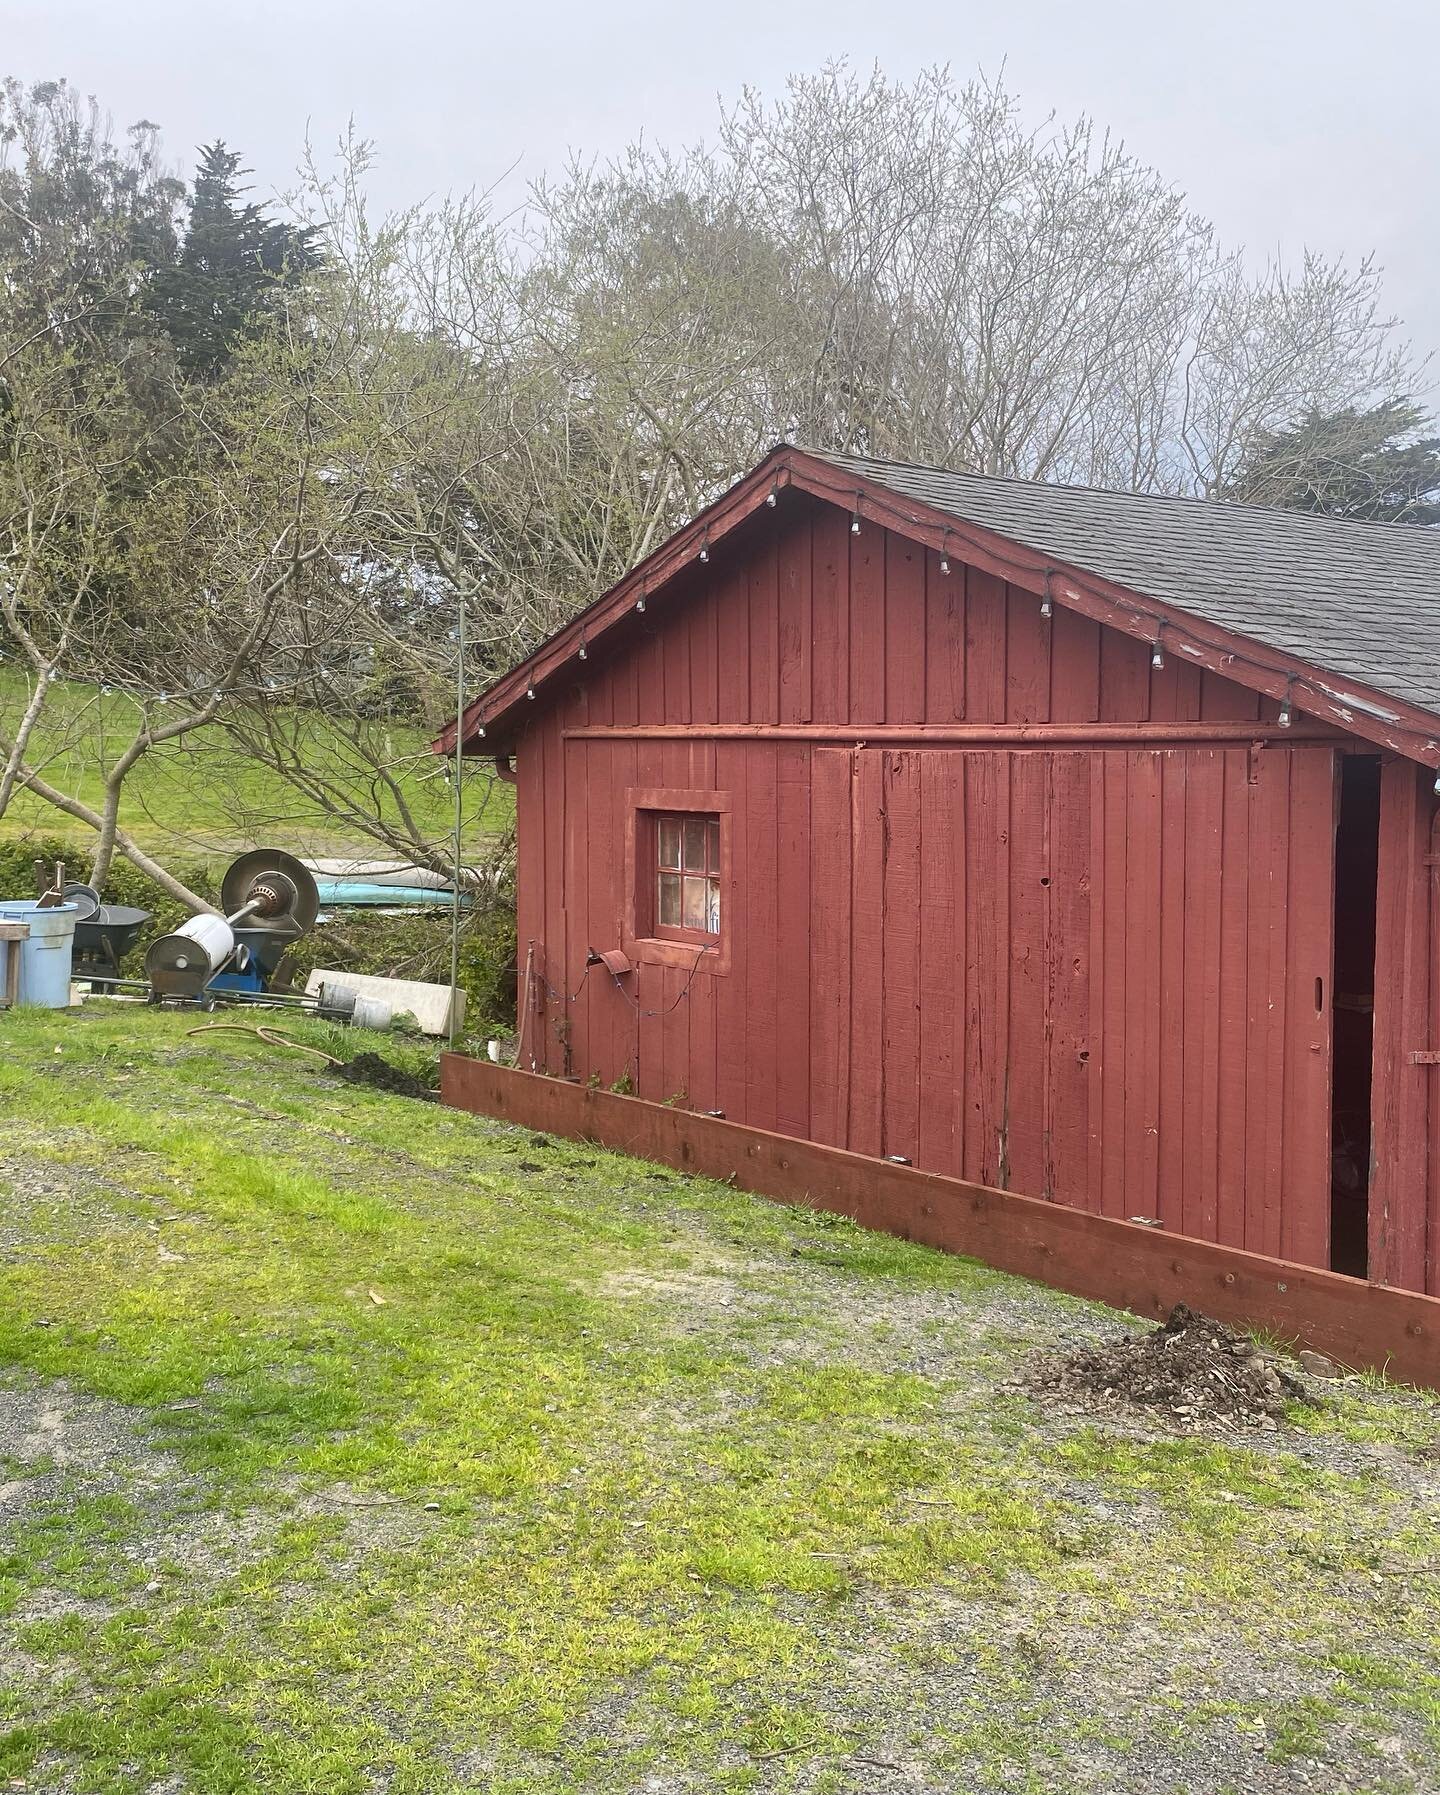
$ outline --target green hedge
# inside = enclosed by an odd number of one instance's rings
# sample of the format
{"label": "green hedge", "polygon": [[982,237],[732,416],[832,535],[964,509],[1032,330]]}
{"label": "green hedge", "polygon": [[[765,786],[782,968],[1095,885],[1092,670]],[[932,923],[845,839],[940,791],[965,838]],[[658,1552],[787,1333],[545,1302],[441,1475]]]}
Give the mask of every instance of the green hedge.
{"label": "green hedge", "polygon": [[[341,970],[449,982],[450,920],[448,910],[398,916],[353,909],[316,928],[290,950],[285,967],[294,986],[302,990],[309,971],[317,965]],[[504,889],[465,915],[460,945],[459,982],[467,994],[467,1023],[472,1032],[488,1024],[505,1029],[514,1024],[515,921],[512,895]],[[127,977],[143,977],[145,951],[152,939],[173,929],[191,913],[146,875],[118,858],[101,894],[104,901],[149,910],[153,914],[121,968]],[[34,861],[65,861],[67,879],[85,879],[88,868],[61,839],[33,838],[26,841],[0,843],[0,897],[29,898],[35,895]],[[176,877],[212,902],[219,894],[211,870],[202,865],[173,867]]]}

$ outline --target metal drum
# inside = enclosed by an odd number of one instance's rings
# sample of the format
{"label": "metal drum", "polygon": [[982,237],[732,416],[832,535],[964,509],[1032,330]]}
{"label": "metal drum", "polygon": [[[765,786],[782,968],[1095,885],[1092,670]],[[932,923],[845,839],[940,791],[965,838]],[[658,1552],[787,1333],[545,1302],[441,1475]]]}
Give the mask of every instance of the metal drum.
{"label": "metal drum", "polygon": [[235,949],[235,932],[224,918],[211,915],[198,915],[188,919],[175,932],[156,939],[146,953],[146,971],[156,997],[196,997],[228,961]]}

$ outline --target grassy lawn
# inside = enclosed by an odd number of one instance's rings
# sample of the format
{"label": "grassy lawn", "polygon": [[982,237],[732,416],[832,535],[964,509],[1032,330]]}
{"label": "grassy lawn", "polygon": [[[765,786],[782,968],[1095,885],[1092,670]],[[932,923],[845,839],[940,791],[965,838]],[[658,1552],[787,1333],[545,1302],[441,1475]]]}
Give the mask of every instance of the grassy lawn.
{"label": "grassy lawn", "polygon": [[1043,1410],[1012,1385],[1032,1349],[1113,1335],[1121,1318],[982,1268],[596,1150],[340,1084],[317,1064],[234,1035],[187,1036],[196,1019],[95,1005],[79,1014],[0,1017],[0,1787],[61,1791],[267,1792],[856,1791],[1423,1791],[1440,1782],[1439,1403],[1354,1379],[1276,1432],[1221,1441]]}
{"label": "grassy lawn", "polygon": [[[251,846],[259,838],[301,853],[371,856],[381,853],[217,734],[198,732],[146,755],[123,787],[121,821],[145,850],[193,863]],[[134,704],[120,692],[104,695],[91,686],[56,684],[37,729],[30,758],[52,784],[95,807],[102,803],[103,771],[131,741],[138,718]],[[445,840],[454,825],[451,792],[422,732],[395,726],[390,747],[414,819],[430,839]],[[309,738],[309,758],[370,809],[388,815],[394,802],[350,756],[342,737],[317,716]],[[87,848],[93,832],[28,793],[19,792],[0,822],[0,841],[59,835]],[[470,826],[476,838],[504,825],[512,798],[507,786],[477,777],[472,786]],[[0,719],[18,719],[29,696],[25,681],[13,666],[0,666]]]}

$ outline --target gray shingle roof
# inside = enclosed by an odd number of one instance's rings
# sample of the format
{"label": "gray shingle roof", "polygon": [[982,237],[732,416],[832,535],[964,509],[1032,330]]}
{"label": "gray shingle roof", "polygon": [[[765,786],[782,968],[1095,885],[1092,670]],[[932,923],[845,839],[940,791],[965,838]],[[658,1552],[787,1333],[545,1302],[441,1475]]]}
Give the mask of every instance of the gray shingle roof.
{"label": "gray shingle roof", "polygon": [[818,458],[965,520],[1336,674],[1440,715],[1440,528],[1349,521],[1276,509],[985,477],[850,456],[822,454]]}

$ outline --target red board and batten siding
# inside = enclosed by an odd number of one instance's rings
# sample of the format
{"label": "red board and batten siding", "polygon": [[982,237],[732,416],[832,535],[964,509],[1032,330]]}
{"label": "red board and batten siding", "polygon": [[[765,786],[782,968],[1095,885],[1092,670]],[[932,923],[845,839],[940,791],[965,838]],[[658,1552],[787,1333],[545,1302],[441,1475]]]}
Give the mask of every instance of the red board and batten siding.
{"label": "red board and batten siding", "polygon": [[1397,758],[1383,765],[1381,785],[1372,1115],[1374,1136],[1369,1197],[1369,1275],[1375,1280],[1440,1295],[1440,1155],[1435,1148],[1440,1122],[1440,819],[1429,770]]}
{"label": "red board and batten siding", "polygon": [[[1033,595],[912,542],[798,494],[754,518],[578,672],[584,682],[542,704],[519,742],[521,964],[535,947],[524,1063],[722,1112],[732,1119],[1113,1215],[1160,1217],[1170,1230],[1322,1264],[1328,1244],[1329,1030],[1336,745],[1247,738],[1273,720],[1273,703],[1187,663],[1152,669],[1147,645],[1062,608],[1046,621]],[[723,789],[730,795],[729,972],[642,965],[621,986],[585,957],[621,944],[629,901],[622,868],[628,791],[649,788]],[[1023,739],[1023,727],[1068,726],[1063,739]],[[992,741],[954,739],[991,727]]]}

